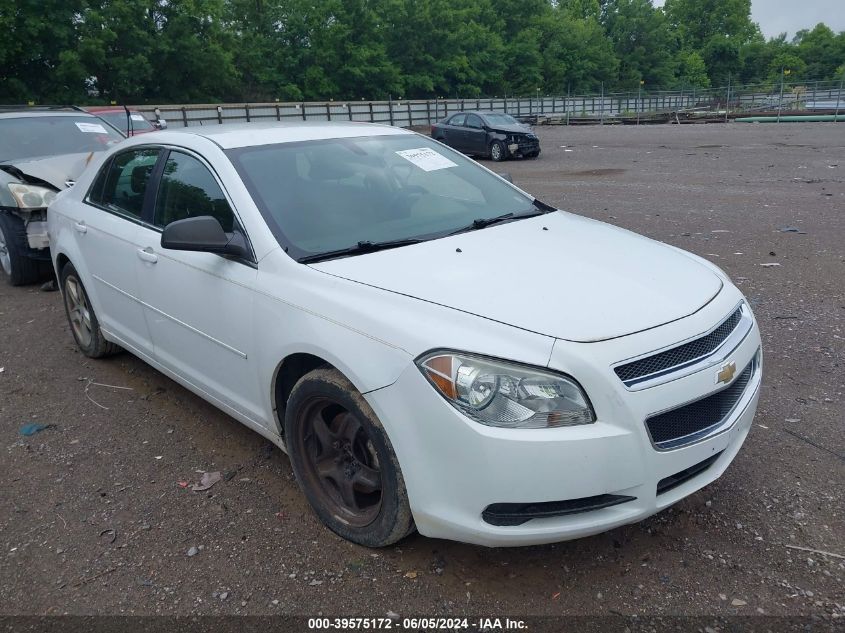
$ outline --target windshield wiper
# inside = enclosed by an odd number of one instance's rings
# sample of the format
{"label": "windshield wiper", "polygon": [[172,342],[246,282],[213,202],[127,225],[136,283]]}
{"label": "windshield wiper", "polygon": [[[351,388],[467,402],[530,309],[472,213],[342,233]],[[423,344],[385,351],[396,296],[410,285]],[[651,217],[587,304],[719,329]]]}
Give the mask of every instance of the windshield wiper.
{"label": "windshield wiper", "polygon": [[518,214],[508,213],[490,218],[479,218],[474,220],[471,224],[448,233],[448,235],[455,235],[487,227],[495,224],[534,217],[548,213],[557,210],[535,199],[534,204],[536,210],[529,210]]}
{"label": "windshield wiper", "polygon": [[312,263],[335,258],[370,253],[419,243],[426,240],[416,238],[394,240],[378,242],[366,241],[360,241],[354,246],[301,257],[296,260],[300,263]]}

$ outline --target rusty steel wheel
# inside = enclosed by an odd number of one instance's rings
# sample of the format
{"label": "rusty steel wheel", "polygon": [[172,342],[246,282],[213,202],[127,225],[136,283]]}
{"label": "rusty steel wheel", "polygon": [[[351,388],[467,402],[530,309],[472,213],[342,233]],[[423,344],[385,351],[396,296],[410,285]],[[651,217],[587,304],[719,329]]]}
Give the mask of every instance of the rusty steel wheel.
{"label": "rusty steel wheel", "polygon": [[413,530],[413,523],[401,470],[391,444],[380,422],[364,398],[340,372],[328,367],[314,370],[300,379],[292,390],[285,409],[285,441],[297,481],[318,517],[332,530],[348,540],[370,547],[379,547],[395,543]]}
{"label": "rusty steel wheel", "polygon": [[304,458],[307,476],[320,495],[320,502],[330,508],[340,518],[353,526],[362,527],[370,525],[378,514],[381,504],[382,480],[377,454],[360,421],[340,404],[327,398],[315,398],[303,411],[301,415],[305,416],[302,427],[303,431],[297,439],[297,450]]}

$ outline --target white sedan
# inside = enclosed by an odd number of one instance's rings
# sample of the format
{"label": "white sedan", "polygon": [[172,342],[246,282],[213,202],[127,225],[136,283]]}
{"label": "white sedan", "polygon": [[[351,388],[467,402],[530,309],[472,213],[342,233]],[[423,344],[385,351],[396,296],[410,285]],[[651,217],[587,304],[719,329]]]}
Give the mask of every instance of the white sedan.
{"label": "white sedan", "polygon": [[718,478],[737,454],[752,425],[762,373],[759,330],[744,297],[719,268],[689,253],[608,225],[554,209],[446,146],[410,131],[366,124],[300,124],[192,128],[129,139],[96,160],[72,189],[60,193],[48,210],[52,255],[74,339],[86,356],[99,357],[126,349],[288,452],[298,483],[321,521],[342,537],[367,546],[388,546],[411,532],[491,546],[546,543],[592,534],[649,517]]}

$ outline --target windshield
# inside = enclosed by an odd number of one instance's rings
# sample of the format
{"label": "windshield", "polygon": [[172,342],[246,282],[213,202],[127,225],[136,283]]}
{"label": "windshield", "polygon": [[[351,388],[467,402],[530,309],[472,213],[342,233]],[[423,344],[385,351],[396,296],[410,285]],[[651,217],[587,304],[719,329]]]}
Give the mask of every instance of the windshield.
{"label": "windshield", "polygon": [[5,162],[13,160],[69,154],[101,151],[124,139],[119,133],[108,125],[90,116],[54,116],[46,115],[35,117],[5,118],[0,120],[0,161]]}
{"label": "windshield", "polygon": [[420,135],[397,135],[325,140],[249,147],[226,151],[282,247],[296,259],[351,247],[361,242],[379,242],[442,237],[478,220],[511,213],[517,215],[532,210],[532,200],[462,155]]}
{"label": "windshield", "polygon": [[500,125],[521,125],[515,118],[507,114],[497,113],[486,113],[485,117],[489,125],[493,126]]}
{"label": "windshield", "polygon": [[[126,111],[110,111],[106,112],[93,113],[98,117],[103,119],[126,134],[128,134]],[[147,131],[155,129],[153,125],[141,114],[130,110],[130,115],[133,132]]]}

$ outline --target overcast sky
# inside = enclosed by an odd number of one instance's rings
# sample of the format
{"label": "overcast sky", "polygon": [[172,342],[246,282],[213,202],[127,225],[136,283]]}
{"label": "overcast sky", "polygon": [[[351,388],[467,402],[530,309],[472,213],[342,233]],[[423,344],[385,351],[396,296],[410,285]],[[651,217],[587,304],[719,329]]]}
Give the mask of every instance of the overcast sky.
{"label": "overcast sky", "polygon": [[[752,0],[752,19],[759,24],[764,35],[768,38],[774,37],[783,32],[787,32],[790,39],[798,30],[806,28],[810,29],[818,23],[823,22],[835,32],[845,31],[845,0]],[[664,5],[664,0],[653,0],[656,6]]]}

